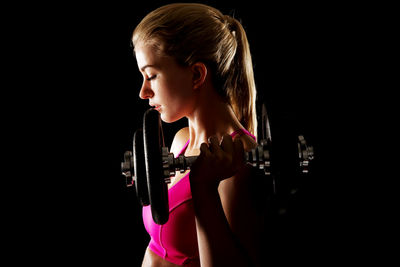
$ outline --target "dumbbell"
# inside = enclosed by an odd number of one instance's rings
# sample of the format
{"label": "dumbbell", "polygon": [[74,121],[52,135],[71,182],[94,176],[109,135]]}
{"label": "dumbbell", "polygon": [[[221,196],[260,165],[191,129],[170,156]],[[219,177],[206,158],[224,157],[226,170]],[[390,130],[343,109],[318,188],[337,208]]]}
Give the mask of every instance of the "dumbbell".
{"label": "dumbbell", "polygon": [[[165,224],[168,220],[169,212],[167,183],[170,183],[170,177],[174,176],[177,171],[184,172],[191,167],[197,158],[197,156],[186,157],[181,155],[176,158],[164,145],[164,141],[160,116],[156,109],[150,109],[145,112],[143,119],[143,130],[140,129],[135,132],[133,140],[133,153],[127,150],[124,155],[124,160],[121,165],[122,174],[126,177],[127,186],[131,186],[135,185],[137,195],[141,204],[145,206],[150,204],[152,212],[153,220],[158,224]],[[244,155],[245,162],[262,171],[265,176],[273,176],[271,173],[271,141],[270,137],[261,140],[258,146]],[[313,151],[312,147],[308,146],[303,136],[299,136],[300,142],[298,146],[299,154],[299,165],[303,174],[308,172],[309,163],[313,158]]]}

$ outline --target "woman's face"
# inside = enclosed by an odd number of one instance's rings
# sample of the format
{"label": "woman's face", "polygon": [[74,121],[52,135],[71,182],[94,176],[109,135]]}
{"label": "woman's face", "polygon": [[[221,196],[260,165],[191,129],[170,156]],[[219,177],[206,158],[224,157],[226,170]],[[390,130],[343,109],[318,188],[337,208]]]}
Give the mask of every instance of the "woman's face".
{"label": "woman's face", "polygon": [[135,50],[138,67],[143,76],[143,83],[139,95],[143,99],[149,99],[149,105],[155,107],[159,112],[163,121],[168,122],[172,122],[177,121],[191,112],[193,99],[193,74],[189,67],[182,67],[171,57],[165,56],[161,56],[152,46],[140,45],[135,47]]}

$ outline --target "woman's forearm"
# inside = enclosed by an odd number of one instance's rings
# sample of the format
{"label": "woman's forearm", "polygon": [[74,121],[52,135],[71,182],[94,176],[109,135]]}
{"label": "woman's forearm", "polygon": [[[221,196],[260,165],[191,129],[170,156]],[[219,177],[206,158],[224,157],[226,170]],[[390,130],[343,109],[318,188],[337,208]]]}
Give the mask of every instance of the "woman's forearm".
{"label": "woman's forearm", "polygon": [[244,251],[240,249],[234,237],[224,213],[218,192],[217,187],[213,188],[201,186],[192,186],[192,195],[196,218],[196,225],[201,267],[218,266],[249,266],[248,258],[245,255]]}

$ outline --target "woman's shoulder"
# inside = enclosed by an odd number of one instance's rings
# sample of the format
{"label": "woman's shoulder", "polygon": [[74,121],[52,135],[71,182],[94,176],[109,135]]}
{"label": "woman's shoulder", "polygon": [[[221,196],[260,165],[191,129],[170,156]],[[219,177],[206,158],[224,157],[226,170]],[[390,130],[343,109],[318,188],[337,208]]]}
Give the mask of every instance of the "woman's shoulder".
{"label": "woman's shoulder", "polygon": [[175,135],[171,145],[171,149],[170,149],[173,154],[176,155],[179,153],[189,139],[189,128],[187,127],[183,127],[185,128],[180,129]]}

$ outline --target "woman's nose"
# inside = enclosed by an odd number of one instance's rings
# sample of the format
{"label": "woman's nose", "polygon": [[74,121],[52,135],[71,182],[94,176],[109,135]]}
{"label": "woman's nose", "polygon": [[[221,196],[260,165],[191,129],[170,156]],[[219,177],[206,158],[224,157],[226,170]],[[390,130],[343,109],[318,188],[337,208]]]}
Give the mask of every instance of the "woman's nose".
{"label": "woman's nose", "polygon": [[148,99],[153,97],[154,95],[154,93],[148,85],[146,81],[144,81],[142,85],[141,89],[139,93],[139,97],[142,99]]}

